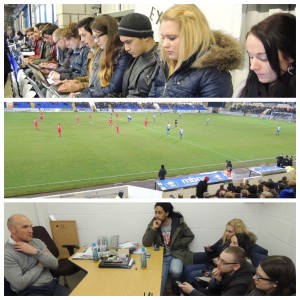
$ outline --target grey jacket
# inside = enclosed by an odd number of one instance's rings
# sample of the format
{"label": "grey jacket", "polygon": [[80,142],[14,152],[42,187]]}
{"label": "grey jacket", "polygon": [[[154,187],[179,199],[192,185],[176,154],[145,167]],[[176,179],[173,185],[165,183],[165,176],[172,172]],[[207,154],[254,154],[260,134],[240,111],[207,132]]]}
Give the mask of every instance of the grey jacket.
{"label": "grey jacket", "polygon": [[[179,213],[174,213],[172,216],[172,220],[171,239],[170,243],[171,255],[177,258],[182,260],[185,265],[192,264],[193,258],[193,254],[190,250],[188,245],[193,241],[194,235],[191,230],[184,221],[183,216]],[[153,218],[151,222],[149,223],[145,233],[142,241],[144,246],[149,247],[155,244],[163,247],[164,246],[162,234],[160,228],[156,230],[152,230],[153,223],[155,219]]]}
{"label": "grey jacket", "polygon": [[56,69],[56,72],[60,73],[60,79],[63,80],[68,79],[66,80],[74,79],[77,77],[82,76],[86,76],[87,74],[87,67],[89,48],[87,47],[82,47],[82,48],[74,50],[75,51],[69,51],[64,62],[62,66]]}
{"label": "grey jacket", "polygon": [[4,275],[6,279],[10,284],[11,288],[14,292],[18,293],[22,291],[31,286],[40,286],[48,283],[54,279],[49,270],[50,269],[56,269],[58,266],[58,260],[51,254],[46,254],[42,252],[47,250],[46,246],[41,240],[37,239],[33,239],[29,244],[42,251],[36,255],[30,255],[14,250],[13,245],[8,242],[5,243],[4,248]]}

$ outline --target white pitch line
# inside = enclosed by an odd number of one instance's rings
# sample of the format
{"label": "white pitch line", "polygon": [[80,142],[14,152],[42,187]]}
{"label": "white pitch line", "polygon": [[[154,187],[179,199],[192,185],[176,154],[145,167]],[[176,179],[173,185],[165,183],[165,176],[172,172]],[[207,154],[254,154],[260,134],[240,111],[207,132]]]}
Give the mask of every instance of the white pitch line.
{"label": "white pitch line", "polygon": [[[104,179],[111,178],[124,177],[136,175],[141,175],[146,174],[157,173],[156,169],[155,171],[142,172],[136,173],[132,173],[115,175],[103,177],[90,178],[73,180],[56,182],[48,183],[44,183],[32,185],[9,187],[3,188],[6,190],[21,188],[35,187],[42,186],[46,186],[51,185],[68,183],[86,181]],[[198,168],[200,169],[204,167],[210,167],[215,166],[222,165],[225,163],[220,163],[216,164],[212,164],[197,166],[185,167],[179,168],[169,169],[169,171],[175,171],[187,169]],[[233,164],[239,162],[252,162],[257,161],[271,159],[275,159],[272,157],[270,158],[265,158],[250,160],[245,160],[233,161]]]}
{"label": "white pitch line", "polygon": [[[185,143],[201,149],[203,149],[209,152],[213,152],[211,153],[217,154],[226,158],[229,158],[234,159],[238,161],[240,161],[240,159],[239,158],[235,158],[228,155],[225,155],[225,154],[214,151],[202,146],[195,144],[194,144],[183,139],[182,138],[181,143],[183,142]],[[166,135],[166,132],[165,134],[161,132],[151,128],[147,129],[150,130],[151,130],[162,135]],[[168,135],[169,137],[173,139],[178,139],[176,138],[175,137],[175,136]],[[179,137],[178,138],[179,140]]]}

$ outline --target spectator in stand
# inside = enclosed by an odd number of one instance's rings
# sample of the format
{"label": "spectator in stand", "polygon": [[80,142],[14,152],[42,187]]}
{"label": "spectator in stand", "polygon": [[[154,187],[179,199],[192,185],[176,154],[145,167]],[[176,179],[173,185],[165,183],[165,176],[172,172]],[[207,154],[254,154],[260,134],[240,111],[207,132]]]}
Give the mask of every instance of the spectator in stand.
{"label": "spectator in stand", "polygon": [[41,33],[42,33],[43,40],[50,45],[50,52],[49,56],[45,58],[45,61],[40,60],[39,64],[40,64],[44,62],[50,62],[57,63],[57,54],[56,45],[53,39],[53,32],[59,27],[55,24],[49,24],[44,27],[43,28]]}
{"label": "spectator in stand", "polygon": [[259,198],[258,188],[259,187],[255,185],[251,185],[248,189],[249,194],[248,194],[247,198]]}
{"label": "spectator in stand", "polygon": [[50,45],[43,41],[42,35],[41,32],[44,26],[48,24],[49,23],[37,23],[34,27],[34,35],[33,33],[32,38],[34,41],[34,49],[35,55],[28,58],[24,58],[23,61],[26,66],[28,62],[35,63],[35,64],[39,63],[39,59],[44,59],[50,55]]}
{"label": "spectator in stand", "polygon": [[294,264],[291,259],[285,256],[277,255],[269,256],[263,259],[257,269],[256,273],[253,278],[255,287],[246,295],[250,296],[296,296],[296,269]]}
{"label": "spectator in stand", "polygon": [[226,193],[226,189],[225,191],[220,191],[219,196],[219,198],[225,198]]}
{"label": "spectator in stand", "polygon": [[62,65],[67,56],[67,54],[69,50],[67,49],[65,41],[62,35],[64,31],[64,29],[62,28],[57,28],[52,34],[53,41],[56,48],[58,61],[56,62],[43,63],[40,65],[46,68],[53,69],[53,70]]}
{"label": "spectator in stand", "polygon": [[101,98],[108,97],[109,94],[117,94],[121,93],[122,87],[122,81],[127,64],[131,57],[128,53],[125,52],[118,33],[118,23],[111,15],[103,14],[96,17],[91,26],[94,38],[98,46],[101,50],[98,73],[98,79],[95,84],[90,86],[79,93],[71,93],[70,98]]}
{"label": "spectator in stand", "polygon": [[225,198],[236,198],[235,194],[236,193],[232,191],[228,191],[227,193],[226,191]]}
{"label": "spectator in stand", "polygon": [[121,41],[124,45],[125,51],[129,53],[132,57],[127,66],[123,77],[122,92],[121,97],[123,98],[144,97],[142,98],[148,97],[154,78],[157,76],[158,70],[158,65],[153,52],[157,51],[158,44],[154,41],[152,26],[149,18],[142,14],[136,13],[132,13],[122,17],[118,29]]}
{"label": "spectator in stand", "polygon": [[43,41],[43,43],[41,43],[40,54],[38,58],[32,58],[34,59],[29,58],[29,62],[40,65],[40,64],[45,63],[52,62],[57,63],[57,56],[56,47],[53,40],[52,36],[53,32],[59,27],[55,24],[48,23],[42,27],[42,29],[40,25],[40,34]]}
{"label": "spectator in stand", "polygon": [[203,196],[204,192],[207,192],[209,177],[206,176],[204,179],[199,181],[196,187],[196,194],[197,198],[204,198]]}
{"label": "spectator in stand", "polygon": [[291,180],[288,182],[288,186],[281,191],[279,195],[279,198],[296,198],[296,182],[293,180]]}
{"label": "spectator in stand", "polygon": [[219,198],[220,198],[220,192],[222,191],[226,191],[225,187],[224,189],[224,184],[221,184],[219,189],[217,190],[215,196]]}
{"label": "spectator in stand", "polygon": [[277,182],[277,187],[275,188],[279,191],[280,191],[284,188],[287,187],[288,183],[287,178],[286,176],[283,176],[282,179]]}
{"label": "spectator in stand", "polygon": [[79,35],[76,23],[70,23],[64,28],[63,37],[65,40],[67,48],[73,50],[70,52],[68,52],[68,55],[65,60],[62,66],[51,72],[48,77],[54,81],[63,80],[73,79],[80,76],[86,76],[87,72],[87,64],[88,60],[87,60],[89,48],[85,47],[82,47],[80,35]]}
{"label": "spectator in stand", "polygon": [[72,80],[65,81],[59,86],[58,91],[66,93],[67,92],[74,93],[85,89],[90,86],[94,86],[98,80],[98,75],[99,63],[101,51],[94,39],[91,27],[91,25],[94,19],[93,17],[88,17],[78,22],[77,25],[78,32],[81,39],[81,43],[83,43],[85,47],[88,47],[89,49],[87,60],[87,76],[79,76]]}
{"label": "spectator in stand", "polygon": [[264,182],[263,185],[263,192],[271,192],[273,194],[273,198],[278,198],[278,193],[275,188],[275,183],[272,181],[266,181],[268,182]]}
{"label": "spectator in stand", "polygon": [[33,27],[29,27],[28,29],[27,27],[25,34],[26,32],[26,38],[27,38],[26,42],[28,46],[32,49],[33,49],[34,45],[34,37],[33,39],[34,33],[34,29]]}
{"label": "spectator in stand", "polygon": [[241,198],[248,198],[249,195],[249,191],[246,189],[242,189],[241,192]]}
{"label": "spectator in stand", "polygon": [[288,13],[277,13],[268,17],[256,25],[252,27],[246,38],[246,50],[249,57],[250,68],[248,77],[246,81],[245,86],[238,95],[243,98],[248,97],[252,98],[257,97],[262,97],[267,98],[272,97],[287,98],[296,97],[296,17]]}
{"label": "spectator in stand", "polygon": [[154,80],[149,97],[179,98],[216,97],[231,97],[233,91],[231,77],[229,71],[238,68],[242,59],[242,53],[241,48],[237,41],[231,36],[218,31],[212,31],[209,27],[208,23],[204,15],[196,5],[190,4],[177,4],[166,10],[160,19],[160,60],[160,68],[158,76]]}
{"label": "spectator in stand", "polygon": [[274,198],[274,194],[272,192],[268,191],[264,191],[260,194],[260,198]]}

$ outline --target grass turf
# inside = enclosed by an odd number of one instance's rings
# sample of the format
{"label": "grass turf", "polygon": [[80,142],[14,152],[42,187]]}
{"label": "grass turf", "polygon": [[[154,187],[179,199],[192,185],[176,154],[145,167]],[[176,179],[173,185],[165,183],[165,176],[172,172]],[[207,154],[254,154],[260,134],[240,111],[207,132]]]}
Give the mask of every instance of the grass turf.
{"label": "grass turf", "polygon": [[[276,162],[275,157],[281,154],[296,155],[296,124],[292,123],[229,115],[207,114],[183,114],[181,119],[174,113],[156,114],[156,122],[153,123],[153,113],[132,113],[132,122],[127,122],[127,113],[119,113],[119,121],[113,114],[113,126],[108,126],[109,113],[92,113],[92,121],[90,122],[89,113],[44,113],[44,121],[39,121],[39,113],[5,113],[4,114],[4,133],[5,143],[4,164],[5,197],[10,197],[85,187],[153,178],[157,178],[157,174],[161,164],[165,165],[168,172],[167,177],[224,169],[226,159],[232,160],[234,168],[239,167],[257,166],[262,164]],[[34,117],[38,119],[40,131],[36,131],[33,124]],[[166,126],[169,121],[171,125],[171,134],[166,136]],[[57,128],[59,122],[62,126],[62,137],[58,137]],[[184,131],[182,140],[179,139],[179,129],[182,125]],[[276,127],[281,126],[281,136],[276,136]],[[116,134],[115,124],[120,125],[120,135]],[[149,123],[148,127],[144,127],[144,120],[147,116]],[[75,124],[77,114],[81,120],[80,125]],[[210,116],[210,122],[206,127],[206,118]],[[174,121],[177,117],[178,127],[174,127]]]}

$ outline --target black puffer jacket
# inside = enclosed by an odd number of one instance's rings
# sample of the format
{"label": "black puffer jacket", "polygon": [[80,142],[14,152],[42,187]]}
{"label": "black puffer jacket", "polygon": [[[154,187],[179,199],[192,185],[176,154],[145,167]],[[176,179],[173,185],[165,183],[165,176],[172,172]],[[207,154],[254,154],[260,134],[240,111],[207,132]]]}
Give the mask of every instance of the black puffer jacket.
{"label": "black puffer jacket", "polygon": [[[216,45],[211,46],[208,51],[203,54],[196,52],[187,60],[167,79],[168,69],[167,65],[159,61],[160,67],[159,74],[153,83],[149,96],[155,98],[163,97],[164,98],[192,98],[205,97],[209,98],[220,97],[232,97],[233,90],[230,71],[238,68],[242,60],[242,50],[238,42],[232,37],[216,30],[214,34],[216,41]],[[156,53],[158,59],[158,54]]]}

